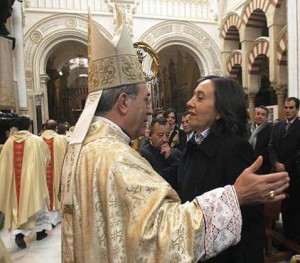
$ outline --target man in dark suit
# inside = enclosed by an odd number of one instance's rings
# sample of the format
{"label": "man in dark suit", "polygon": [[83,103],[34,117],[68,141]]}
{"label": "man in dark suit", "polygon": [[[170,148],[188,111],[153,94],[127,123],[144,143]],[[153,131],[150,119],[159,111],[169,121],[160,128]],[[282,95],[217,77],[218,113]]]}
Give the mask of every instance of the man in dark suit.
{"label": "man in dark suit", "polygon": [[289,196],[284,202],[283,200],[281,209],[285,236],[295,241],[300,244],[300,176],[299,171],[297,168],[297,153],[299,153],[300,145],[300,121],[297,116],[299,111],[299,99],[294,97],[290,97],[285,100],[284,113],[285,111],[285,120],[274,124],[274,125],[269,146],[270,161],[275,171],[288,171],[290,178],[290,185],[287,191]]}
{"label": "man in dark suit", "polygon": [[268,174],[271,170],[271,166],[269,158],[268,147],[270,139],[272,128],[272,124],[268,122],[268,108],[262,105],[255,109],[254,122],[248,125],[247,127],[249,142],[252,146],[254,150],[255,157],[263,156],[263,163],[261,167],[259,172],[262,174]]}
{"label": "man in dark suit", "polygon": [[[247,113],[245,95],[241,87],[233,79],[214,76],[209,76],[199,80],[193,96],[187,104],[189,115],[189,124],[195,132],[194,137],[188,142],[179,165],[178,172],[178,191],[183,203],[191,200],[197,195],[222,186],[235,181],[241,171],[251,164],[254,158],[253,150],[246,138]],[[254,262],[259,263],[264,261],[263,255],[264,241],[264,229],[263,206],[242,207],[242,212],[243,224],[241,236],[241,242],[235,246],[229,248],[219,255],[206,262],[239,263]]]}
{"label": "man in dark suit", "polygon": [[150,143],[144,145],[139,151],[142,156],[150,163],[154,170],[158,173],[176,190],[177,186],[177,172],[179,160],[181,156],[181,151],[175,148],[171,148],[168,143],[171,128],[169,124],[165,118],[161,116],[161,118],[153,120],[150,126],[150,133],[149,137],[150,139]]}
{"label": "man in dark suit", "polygon": [[184,149],[188,140],[189,141],[193,136],[194,132],[192,128],[190,127],[189,122],[189,116],[188,112],[184,112],[182,115],[181,124],[182,130],[184,131],[185,135],[185,139],[184,144],[185,142]]}

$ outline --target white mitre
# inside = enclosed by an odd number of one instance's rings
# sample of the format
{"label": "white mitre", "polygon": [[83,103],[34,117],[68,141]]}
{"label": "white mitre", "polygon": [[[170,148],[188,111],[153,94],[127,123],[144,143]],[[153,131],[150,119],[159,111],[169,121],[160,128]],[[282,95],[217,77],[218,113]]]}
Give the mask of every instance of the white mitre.
{"label": "white mitre", "polygon": [[127,85],[146,83],[145,77],[135,49],[128,30],[121,12],[116,4],[117,24],[117,28],[112,40],[108,39],[104,34],[100,32],[95,23],[89,15],[88,38],[88,55],[89,59],[88,76],[88,90],[89,92],[84,109],[75,127],[74,132],[71,138],[70,144],[82,143],[86,135],[101,97],[102,91],[106,89]]}
{"label": "white mitre", "polygon": [[89,16],[88,47],[89,64],[88,71],[88,88],[89,92],[84,109],[76,125],[68,145],[68,149],[63,168],[63,172],[62,181],[66,182],[63,197],[64,208],[63,213],[72,213],[73,205],[72,194],[74,191],[74,179],[76,175],[76,168],[83,142],[86,136],[101,97],[103,90],[128,85],[146,83],[141,63],[140,63],[122,14],[116,4],[117,22],[117,28],[112,41],[105,37],[98,29],[95,23]]}

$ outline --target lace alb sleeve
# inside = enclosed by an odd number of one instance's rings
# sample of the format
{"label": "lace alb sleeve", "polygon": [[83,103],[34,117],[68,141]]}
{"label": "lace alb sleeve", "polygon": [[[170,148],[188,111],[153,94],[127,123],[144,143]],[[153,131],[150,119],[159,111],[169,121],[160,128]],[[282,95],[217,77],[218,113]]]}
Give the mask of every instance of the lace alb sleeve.
{"label": "lace alb sleeve", "polygon": [[196,198],[203,212],[205,223],[205,250],[203,254],[201,252],[201,259],[207,259],[212,257],[229,247],[229,246],[237,244],[240,240],[242,223],[241,213],[235,190],[233,186],[226,186],[223,188],[218,188],[208,192]]}

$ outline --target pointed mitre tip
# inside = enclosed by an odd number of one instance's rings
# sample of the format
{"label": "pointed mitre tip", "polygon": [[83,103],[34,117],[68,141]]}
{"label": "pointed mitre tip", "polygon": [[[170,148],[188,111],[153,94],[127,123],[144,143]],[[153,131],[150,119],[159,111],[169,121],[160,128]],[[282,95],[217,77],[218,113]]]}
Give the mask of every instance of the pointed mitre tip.
{"label": "pointed mitre tip", "polygon": [[112,41],[97,28],[96,22],[91,18],[89,22],[89,69],[90,67],[89,76],[89,93],[99,90],[126,85],[145,83],[145,80],[141,65],[138,60],[136,52],[133,46],[133,43],[127,28],[124,22],[123,14],[116,4],[117,23],[118,23],[117,29],[113,37]]}

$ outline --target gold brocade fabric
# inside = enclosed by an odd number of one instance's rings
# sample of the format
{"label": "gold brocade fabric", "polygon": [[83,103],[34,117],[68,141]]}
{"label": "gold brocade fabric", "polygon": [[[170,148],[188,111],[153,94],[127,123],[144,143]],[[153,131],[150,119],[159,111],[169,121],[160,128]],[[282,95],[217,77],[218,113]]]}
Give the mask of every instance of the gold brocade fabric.
{"label": "gold brocade fabric", "polygon": [[[50,155],[49,150],[45,142],[39,137],[34,135],[27,131],[21,131],[13,134],[6,142],[3,147],[0,157],[0,176],[1,180],[0,187],[0,211],[5,212],[5,228],[10,229],[25,228],[32,228],[35,224],[35,214],[43,208],[45,207],[45,203],[49,204],[49,198],[46,180],[46,168],[50,160]],[[19,207],[18,209],[13,162],[14,158],[13,145],[14,141],[18,143],[25,141],[21,175]]]}
{"label": "gold brocade fabric", "polygon": [[[140,156],[138,152],[130,147],[126,137],[122,131],[107,121],[100,121],[92,124],[90,128],[79,157],[74,184],[75,189],[72,196],[74,205],[64,207],[62,231],[63,262],[80,262],[84,263],[95,262],[151,262],[155,263],[162,262],[196,262],[200,256],[200,252],[204,253],[204,223],[202,211],[196,201],[180,205],[180,201],[175,191],[156,173],[145,159]],[[70,185],[70,172],[65,172],[62,179],[62,197],[65,197]],[[66,166],[71,165],[74,158],[71,150],[66,157]],[[69,171],[69,168],[63,171]]]}
{"label": "gold brocade fabric", "polygon": [[41,137],[44,139],[49,140],[53,139],[53,151],[50,156],[53,156],[53,175],[52,173],[53,182],[52,193],[49,192],[49,195],[52,194],[53,202],[53,207],[49,208],[54,211],[61,209],[61,204],[58,198],[58,196],[60,188],[62,169],[63,163],[67,148],[67,141],[66,136],[60,135],[55,132],[56,131],[50,130],[46,130],[42,133]]}
{"label": "gold brocade fabric", "polygon": [[291,258],[290,263],[300,263],[300,255],[295,255]]}

